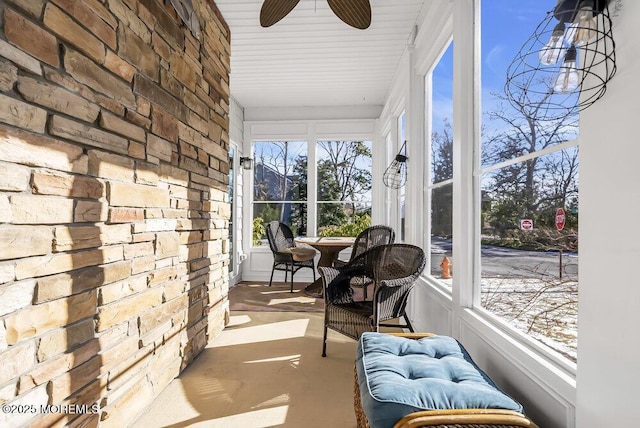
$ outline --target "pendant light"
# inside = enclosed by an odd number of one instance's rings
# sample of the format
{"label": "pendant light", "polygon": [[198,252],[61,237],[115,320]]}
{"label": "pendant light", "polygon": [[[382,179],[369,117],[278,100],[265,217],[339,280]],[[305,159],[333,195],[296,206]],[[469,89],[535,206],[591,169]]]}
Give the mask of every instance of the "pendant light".
{"label": "pendant light", "polygon": [[548,12],[529,38],[523,45],[507,69],[506,95],[513,107],[531,119],[553,121],[576,113],[590,106],[604,95],[608,83],[616,72],[615,45],[608,5],[610,0],[558,0],[554,9]]}
{"label": "pendant light", "polygon": [[397,189],[401,187],[406,183],[407,174],[406,163],[408,158],[405,154],[406,142],[405,140],[399,152],[389,166],[388,166],[383,175],[383,181],[386,186],[393,189]]}

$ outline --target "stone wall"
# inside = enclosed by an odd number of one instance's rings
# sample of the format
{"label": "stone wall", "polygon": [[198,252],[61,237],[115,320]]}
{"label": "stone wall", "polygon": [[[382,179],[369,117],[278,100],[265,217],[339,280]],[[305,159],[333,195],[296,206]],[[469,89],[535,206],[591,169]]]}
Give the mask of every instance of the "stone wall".
{"label": "stone wall", "polygon": [[198,38],[183,24],[169,0],[0,0],[0,404],[0,426],[89,426],[122,427],[128,425],[223,328],[227,312],[229,203],[228,195],[229,30],[212,0],[192,0],[201,29]]}

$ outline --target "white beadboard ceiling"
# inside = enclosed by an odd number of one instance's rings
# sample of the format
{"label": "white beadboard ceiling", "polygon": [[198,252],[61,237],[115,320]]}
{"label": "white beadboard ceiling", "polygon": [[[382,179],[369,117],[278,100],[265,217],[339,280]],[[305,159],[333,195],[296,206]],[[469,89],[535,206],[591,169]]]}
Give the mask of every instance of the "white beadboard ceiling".
{"label": "white beadboard ceiling", "polygon": [[362,106],[383,105],[393,77],[406,45],[410,41],[425,0],[371,0],[372,22],[368,29],[360,30],[350,27],[333,14],[326,0],[302,0],[289,15],[271,27],[263,29],[258,22],[262,0],[214,0],[231,30],[231,95],[244,107]]}

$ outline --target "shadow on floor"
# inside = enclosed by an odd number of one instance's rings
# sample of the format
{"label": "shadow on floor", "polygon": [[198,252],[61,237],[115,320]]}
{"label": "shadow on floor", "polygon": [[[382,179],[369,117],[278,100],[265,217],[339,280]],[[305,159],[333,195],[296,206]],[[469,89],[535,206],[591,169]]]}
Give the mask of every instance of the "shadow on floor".
{"label": "shadow on floor", "polygon": [[155,401],[144,416],[131,426],[174,428],[199,426],[204,427],[339,427],[350,428],[356,425],[353,409],[353,372],[356,342],[330,331],[327,358],[321,358],[323,314],[308,313],[256,312],[232,312],[231,323]]}

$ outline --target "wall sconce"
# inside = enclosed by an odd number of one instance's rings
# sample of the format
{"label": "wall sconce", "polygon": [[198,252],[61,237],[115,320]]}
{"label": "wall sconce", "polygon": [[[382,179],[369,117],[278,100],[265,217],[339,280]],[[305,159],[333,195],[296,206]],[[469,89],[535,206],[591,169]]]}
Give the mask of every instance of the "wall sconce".
{"label": "wall sconce", "polygon": [[243,169],[247,170],[251,170],[253,166],[253,159],[249,157],[240,157],[240,163]]}
{"label": "wall sconce", "polygon": [[508,68],[505,92],[511,104],[529,118],[541,120],[557,120],[578,112],[590,106],[604,95],[607,84],[616,72],[615,45],[612,32],[612,24],[608,7],[609,0],[558,0],[556,6],[537,27],[534,32],[524,44]]}

